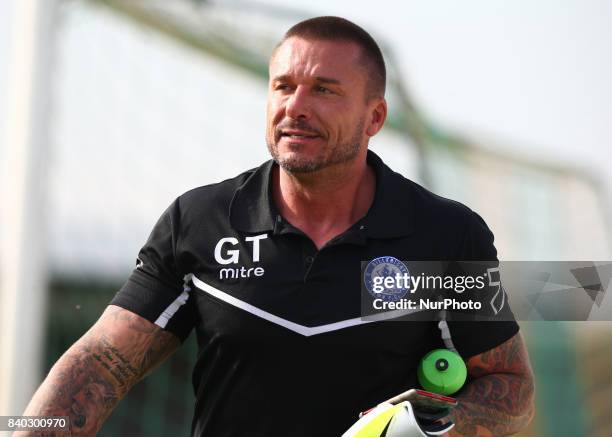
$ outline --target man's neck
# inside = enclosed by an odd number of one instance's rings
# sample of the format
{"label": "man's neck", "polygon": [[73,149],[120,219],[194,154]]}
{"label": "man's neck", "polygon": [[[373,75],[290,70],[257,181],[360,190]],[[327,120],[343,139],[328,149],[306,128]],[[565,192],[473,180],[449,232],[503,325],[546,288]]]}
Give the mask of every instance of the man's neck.
{"label": "man's neck", "polygon": [[342,233],[365,215],[373,202],[376,182],[375,171],[366,165],[365,153],[359,156],[352,162],[327,168],[320,171],[307,174],[293,175],[278,167],[274,167],[273,180],[273,199],[282,216],[294,226],[307,234],[319,249],[330,240]]}

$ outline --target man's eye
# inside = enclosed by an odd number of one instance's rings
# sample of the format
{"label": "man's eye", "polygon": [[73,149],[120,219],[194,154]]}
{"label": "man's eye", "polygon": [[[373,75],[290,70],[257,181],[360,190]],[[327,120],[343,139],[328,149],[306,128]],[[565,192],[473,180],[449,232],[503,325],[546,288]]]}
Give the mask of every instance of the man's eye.
{"label": "man's eye", "polygon": [[284,91],[282,90],[287,90],[289,89],[289,85],[285,84],[278,84],[277,86],[276,84],[275,90],[279,90]]}
{"label": "man's eye", "polygon": [[321,86],[319,86],[316,88],[317,92],[324,93],[331,93],[331,89],[330,91],[328,88]]}

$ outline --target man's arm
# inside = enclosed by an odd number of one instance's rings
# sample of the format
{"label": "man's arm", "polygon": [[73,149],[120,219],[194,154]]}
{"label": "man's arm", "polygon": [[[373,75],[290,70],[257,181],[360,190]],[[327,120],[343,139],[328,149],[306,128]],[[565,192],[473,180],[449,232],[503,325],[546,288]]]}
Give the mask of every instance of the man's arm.
{"label": "man's arm", "polygon": [[[120,307],[109,305],[100,318],[89,331],[67,350],[54,366],[28,405],[24,415],[70,416],[71,436],[90,436],[95,435],[118,402],[131,388],[151,370],[173,353],[180,344],[178,337],[162,329],[145,319]],[[34,436],[40,433],[18,433],[14,436]]]}
{"label": "man's arm", "polygon": [[486,437],[511,435],[526,427],[534,416],[534,381],[526,347],[519,332],[513,337],[495,348],[471,358],[467,361],[468,374],[471,380],[458,394],[459,404],[451,414],[456,427],[449,433],[449,437]]}

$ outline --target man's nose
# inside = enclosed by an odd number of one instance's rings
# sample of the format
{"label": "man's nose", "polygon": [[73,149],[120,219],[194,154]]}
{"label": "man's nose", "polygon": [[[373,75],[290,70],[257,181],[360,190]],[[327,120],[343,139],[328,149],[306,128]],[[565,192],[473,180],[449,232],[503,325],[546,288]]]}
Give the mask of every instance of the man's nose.
{"label": "man's nose", "polygon": [[286,114],[289,118],[294,119],[300,119],[298,118],[309,119],[310,117],[310,100],[307,88],[302,86],[298,86],[293,93],[289,97],[286,102]]}

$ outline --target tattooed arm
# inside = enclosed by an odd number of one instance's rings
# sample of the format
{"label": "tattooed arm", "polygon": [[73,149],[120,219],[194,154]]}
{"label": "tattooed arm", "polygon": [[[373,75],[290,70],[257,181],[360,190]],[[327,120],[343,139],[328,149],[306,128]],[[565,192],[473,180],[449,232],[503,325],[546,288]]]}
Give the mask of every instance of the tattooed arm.
{"label": "tattooed arm", "polygon": [[495,348],[471,358],[467,361],[468,373],[471,380],[457,396],[460,402],[451,414],[452,418],[456,425],[448,436],[453,437],[467,436],[474,437],[506,436],[511,435],[526,427],[534,415],[534,382],[527,352],[521,334],[517,333],[514,337]]}
{"label": "tattooed arm", "polygon": [[[118,402],[130,389],[136,383],[150,371],[174,352],[181,342],[176,336],[163,330],[147,320],[127,310],[110,304],[100,318],[88,332],[66,351],[53,367],[27,407],[24,415],[70,416],[71,436],[91,436],[95,435]],[[16,433],[15,436],[43,436],[40,432]]]}

